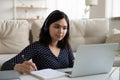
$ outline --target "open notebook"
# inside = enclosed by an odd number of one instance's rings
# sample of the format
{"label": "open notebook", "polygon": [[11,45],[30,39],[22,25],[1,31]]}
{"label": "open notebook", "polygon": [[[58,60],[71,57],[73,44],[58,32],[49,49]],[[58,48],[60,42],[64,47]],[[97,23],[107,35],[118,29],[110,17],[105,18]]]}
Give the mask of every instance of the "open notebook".
{"label": "open notebook", "polygon": [[36,77],[44,80],[57,78],[63,76],[65,76],[67,74],[56,70],[50,69],[41,69],[43,70],[33,71],[31,72],[31,76],[32,75]]}

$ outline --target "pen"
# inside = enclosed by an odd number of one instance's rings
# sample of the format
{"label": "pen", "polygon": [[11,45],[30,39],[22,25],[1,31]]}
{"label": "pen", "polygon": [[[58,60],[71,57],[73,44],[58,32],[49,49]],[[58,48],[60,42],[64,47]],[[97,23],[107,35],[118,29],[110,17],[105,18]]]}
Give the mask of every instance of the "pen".
{"label": "pen", "polygon": [[[24,55],[22,55],[22,58],[25,62],[26,60],[26,59]],[[38,70],[36,66],[35,69],[36,72]]]}
{"label": "pen", "polygon": [[37,71],[38,70],[36,66],[35,71]]}
{"label": "pen", "polygon": [[25,61],[26,61],[25,57],[26,56],[22,55],[22,59]]}

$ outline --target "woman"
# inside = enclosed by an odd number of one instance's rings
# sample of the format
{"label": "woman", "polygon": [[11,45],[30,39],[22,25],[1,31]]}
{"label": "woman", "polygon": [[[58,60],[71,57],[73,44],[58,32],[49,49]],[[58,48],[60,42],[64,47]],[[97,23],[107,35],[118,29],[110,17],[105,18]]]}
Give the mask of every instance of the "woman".
{"label": "woman", "polygon": [[[46,19],[42,27],[41,32],[39,36],[39,41],[37,41],[31,44],[24,49],[23,50],[23,51],[13,58],[3,64],[1,69],[4,70],[15,70],[23,74],[27,74],[33,71],[37,68],[38,70],[48,68],[56,69],[72,67],[73,66],[73,62],[74,58],[73,53],[69,44],[69,20],[67,16],[64,12],[57,10],[56,10],[49,14],[49,15]],[[28,60],[32,59],[32,62],[28,61]]]}

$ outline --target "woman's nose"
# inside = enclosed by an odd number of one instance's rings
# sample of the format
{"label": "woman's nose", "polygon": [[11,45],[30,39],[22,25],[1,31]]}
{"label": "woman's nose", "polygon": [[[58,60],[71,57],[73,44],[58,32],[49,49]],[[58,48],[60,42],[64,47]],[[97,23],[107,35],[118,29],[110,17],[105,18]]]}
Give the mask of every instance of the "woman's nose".
{"label": "woman's nose", "polygon": [[63,33],[63,29],[61,27],[59,30],[59,33]]}

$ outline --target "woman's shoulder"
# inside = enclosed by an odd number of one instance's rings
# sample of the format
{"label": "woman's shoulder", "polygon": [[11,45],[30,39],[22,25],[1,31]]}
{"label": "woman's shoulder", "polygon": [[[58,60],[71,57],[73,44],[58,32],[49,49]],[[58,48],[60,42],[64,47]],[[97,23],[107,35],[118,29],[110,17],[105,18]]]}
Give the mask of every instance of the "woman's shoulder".
{"label": "woman's shoulder", "polygon": [[65,50],[70,51],[73,49],[70,47],[70,46],[69,47],[63,48],[61,49],[67,51]]}
{"label": "woman's shoulder", "polygon": [[34,41],[36,42],[31,43],[29,46],[37,48],[42,48],[46,47],[44,44],[38,41]]}
{"label": "woman's shoulder", "polygon": [[39,51],[47,48],[43,45],[43,44],[38,41],[36,41],[32,43],[25,48],[23,49],[26,50]]}
{"label": "woman's shoulder", "polygon": [[39,42],[40,41],[36,41],[32,43],[29,45],[36,46],[44,46],[44,44]]}
{"label": "woman's shoulder", "polygon": [[72,49],[70,45],[69,47],[64,48],[67,49],[69,49],[67,50]]}

